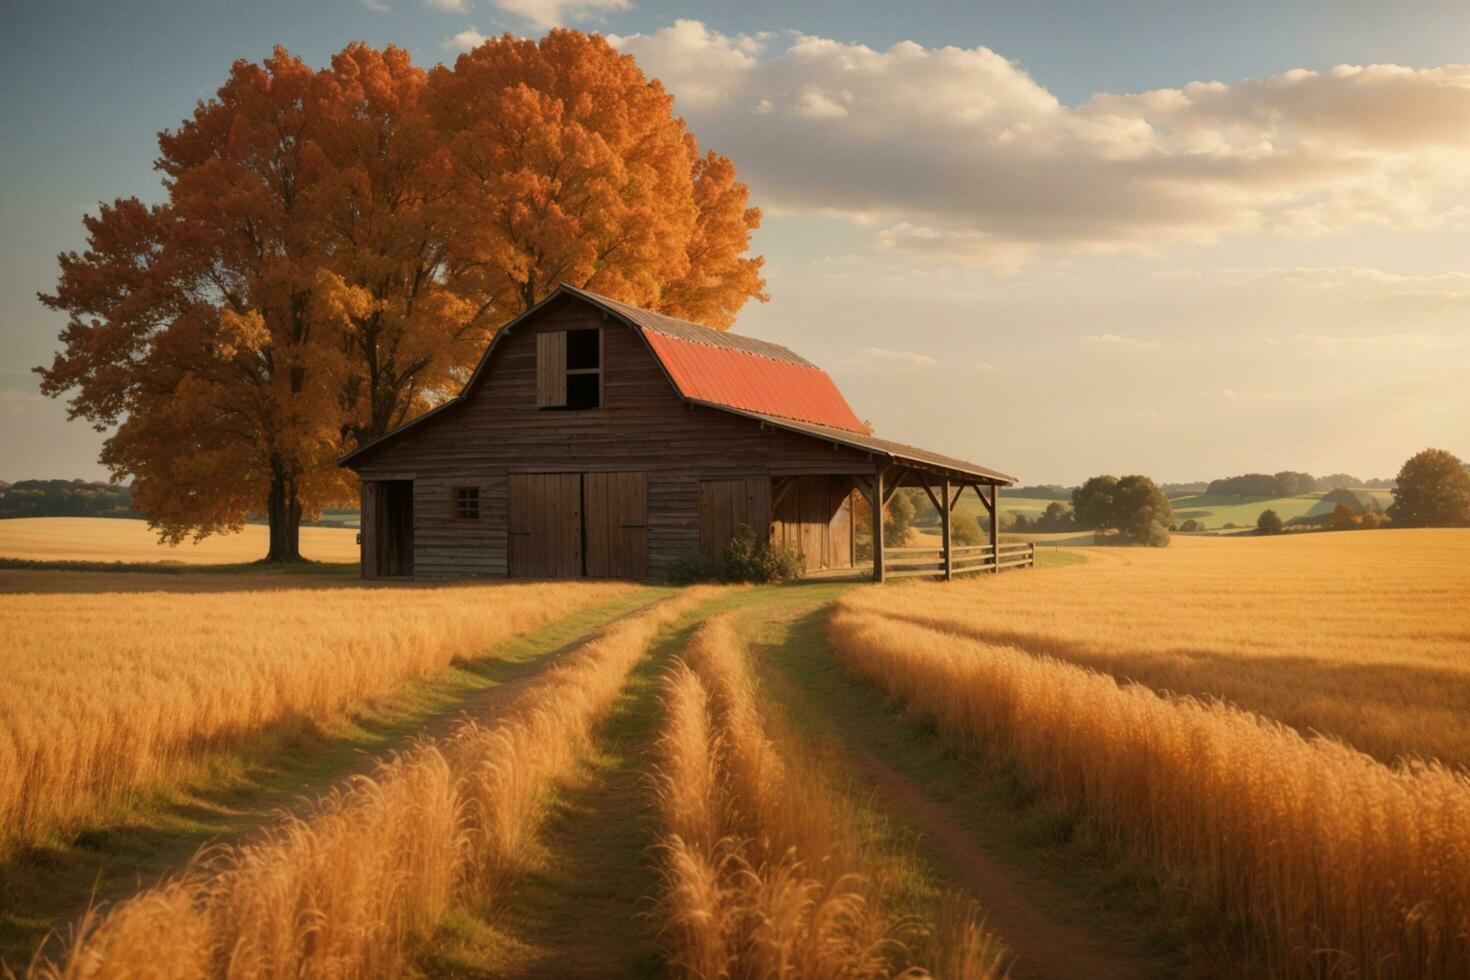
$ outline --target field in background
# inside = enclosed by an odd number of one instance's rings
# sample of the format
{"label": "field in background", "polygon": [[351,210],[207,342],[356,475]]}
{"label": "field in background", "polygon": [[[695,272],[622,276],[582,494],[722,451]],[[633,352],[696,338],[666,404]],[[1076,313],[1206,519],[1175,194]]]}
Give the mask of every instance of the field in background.
{"label": "field in background", "polygon": [[[175,548],[161,543],[145,521],[125,519],[48,517],[0,520],[0,557],[37,561],[160,562],[191,564],[230,564],[254,562],[264,558],[268,550],[268,528],[263,525],[246,525],[239,534],[212,536],[196,544],[188,540]],[[359,555],[355,530],[348,528],[302,527],[300,548],[304,557],[317,562],[358,562]]]}
{"label": "field in background", "polygon": [[1167,549],[1092,548],[1087,563],[1043,576],[1005,575],[990,583],[965,583],[947,589],[917,584],[923,595],[893,591],[865,593],[857,601],[885,605],[895,598],[905,607],[891,613],[912,622],[1068,661],[1161,690],[1224,699],[1295,727],[1331,734],[1386,762],[1408,755],[1434,758],[1470,770],[1470,590],[1470,529],[1372,531],[1265,538],[1176,537]]}
{"label": "field in background", "polygon": [[[1285,520],[1306,516],[1329,516],[1336,505],[1322,501],[1323,493],[1284,497],[1248,497],[1200,494],[1170,498],[1176,522],[1192,518],[1203,523],[1207,530],[1220,530],[1228,523],[1244,528],[1253,527],[1262,510],[1273,509]],[[1002,515],[1023,514],[1028,521],[1040,517],[1051,500],[1008,495],[1003,488],[999,493]],[[956,513],[978,517],[985,512],[983,507],[971,492],[966,492],[956,508]],[[1394,499],[1390,490],[1355,490],[1361,501],[1376,500],[1385,511]]]}
{"label": "field in background", "polygon": [[1269,976],[1465,976],[1470,958],[1470,785],[1470,530],[1401,530],[1272,538],[1184,538],[1167,549],[1095,549],[1083,566],[946,585],[914,584],[852,592],[840,600],[829,624],[831,641],[848,667],[959,748],[981,748],[1063,812],[1078,815],[1212,914],[1222,932],[1230,923]]}
{"label": "field in background", "polygon": [[[107,573],[6,572],[5,585],[30,592],[0,595],[0,670],[6,678],[0,701],[0,853],[16,843],[42,841],[58,827],[87,821],[108,805],[139,791],[166,787],[218,753],[248,746],[268,732],[321,724],[348,709],[392,692],[407,679],[422,678],[580,608],[628,593],[635,587],[618,581],[416,587],[282,587],[278,578],[269,591],[245,591],[266,578],[257,576],[175,575],[170,592],[113,591],[135,577]],[[235,583],[237,591],[192,591],[191,580]]]}

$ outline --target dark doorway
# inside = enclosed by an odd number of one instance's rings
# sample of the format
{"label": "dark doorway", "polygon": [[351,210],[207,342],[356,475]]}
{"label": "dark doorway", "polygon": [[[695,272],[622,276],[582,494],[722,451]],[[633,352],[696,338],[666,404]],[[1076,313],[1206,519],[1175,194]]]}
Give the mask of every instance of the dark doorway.
{"label": "dark doorway", "polygon": [[379,577],[410,577],[413,573],[413,482],[407,480],[378,482],[377,487],[377,501],[375,534],[377,549],[377,573]]}

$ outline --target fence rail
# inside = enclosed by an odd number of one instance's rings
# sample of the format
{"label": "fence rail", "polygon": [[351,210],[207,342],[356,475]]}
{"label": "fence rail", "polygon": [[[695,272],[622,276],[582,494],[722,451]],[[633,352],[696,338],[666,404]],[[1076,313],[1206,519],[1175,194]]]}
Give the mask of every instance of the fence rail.
{"label": "fence rail", "polygon": [[[996,572],[1008,569],[1030,567],[1035,565],[1035,542],[1002,544],[993,550],[990,545],[957,546],[951,549],[952,561],[951,576],[985,571]],[[885,577],[928,577],[943,576],[945,572],[945,553],[942,547],[883,548]]]}

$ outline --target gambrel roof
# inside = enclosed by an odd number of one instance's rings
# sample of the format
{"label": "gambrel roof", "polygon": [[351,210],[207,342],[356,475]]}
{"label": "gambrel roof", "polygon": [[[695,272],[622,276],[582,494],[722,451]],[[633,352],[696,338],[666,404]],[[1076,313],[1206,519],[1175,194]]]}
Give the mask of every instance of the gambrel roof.
{"label": "gambrel roof", "polygon": [[945,470],[991,483],[1012,484],[1015,478],[967,462],[872,436],[827,373],[782,345],[714,329],[633,306],[563,283],[547,298],[499,330],[460,395],[340,459],[344,465],[408,431],[421,422],[464,402],[481,378],[498,342],[559,297],[572,296],[631,326],[645,342],[677,392],[688,403],[744,416],[766,425],[929,469]]}

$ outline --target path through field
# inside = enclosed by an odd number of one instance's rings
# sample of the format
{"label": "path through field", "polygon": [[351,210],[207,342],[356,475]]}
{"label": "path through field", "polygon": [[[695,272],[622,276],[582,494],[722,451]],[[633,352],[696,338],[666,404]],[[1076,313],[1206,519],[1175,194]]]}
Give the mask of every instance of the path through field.
{"label": "path through field", "polygon": [[912,829],[936,870],[980,903],[987,927],[997,933],[1013,954],[1008,974],[1018,980],[1062,980],[1075,977],[1126,978],[1169,974],[1171,967],[1141,952],[1137,934],[1126,937],[1100,912],[1095,899],[1056,884],[1054,875],[1042,872],[1007,838],[1015,829],[1001,824],[1015,819],[1005,805],[983,796],[995,781],[939,748],[928,732],[915,725],[840,668],[825,636],[826,602],[805,601],[803,588],[776,595],[760,610],[751,610],[744,619],[763,658],[769,689],[814,739],[838,744],[854,769],[855,791],[864,794],[874,809]]}
{"label": "path through field", "polygon": [[1057,920],[1053,910],[1062,899],[1058,891],[1009,867],[986,852],[943,806],[927,796],[917,783],[871,754],[862,753],[857,760],[860,772],[874,784],[883,810],[912,824],[942,861],[943,867],[965,891],[983,902],[986,926],[998,933],[1016,955],[1008,975],[1016,980],[1086,977],[1095,980],[1120,980],[1148,975],[1138,962],[1081,925]]}
{"label": "path through field", "polygon": [[[737,630],[750,640],[756,671],[772,712],[834,761],[833,784],[870,814],[878,847],[901,846],[929,869],[924,873],[974,898],[1010,953],[1010,975],[1017,978],[1134,977],[1165,974],[1166,966],[1139,953],[1138,937],[1099,912],[1099,901],[1036,871],[1000,825],[1008,811],[993,801],[977,807],[975,792],[995,792],[993,777],[981,777],[840,668],[824,637],[827,609],[850,585],[814,584],[794,587],[737,590],[688,613],[664,632],[632,675],[574,776],[557,785],[528,861],[533,869],[488,916],[455,913],[422,944],[417,963],[426,975],[481,977],[647,977],[665,973],[665,951],[657,913],[659,836],[650,774],[662,717],[658,683],[701,621],[721,611],[733,612]],[[101,879],[100,897],[114,900],[180,866],[201,842],[246,838],[278,809],[370,769],[372,759],[422,736],[444,736],[460,716],[494,719],[558,659],[614,619],[631,614],[664,593],[646,590],[579,614],[496,649],[494,656],[465,667],[476,676],[383,727],[355,739],[313,748],[272,772],[254,772],[223,793],[194,796],[148,828],[120,828],[36,863],[0,895],[6,916],[3,955],[13,966],[25,961],[45,928],[74,919],[86,904],[88,880]]]}
{"label": "path through field", "polygon": [[178,793],[112,827],[84,833],[68,848],[33,849],[0,866],[0,963],[15,967],[26,962],[49,931],[65,932],[93,902],[116,902],[176,871],[202,846],[247,838],[285,810],[304,810],[309,801],[372,769],[377,759],[417,738],[445,736],[462,717],[491,721],[567,653],[579,647],[610,622],[632,614],[669,593],[648,588],[581,611],[526,636],[514,638],[426,683],[414,683],[370,713],[354,715],[350,724],[282,746],[278,758],[246,765],[213,787]]}

